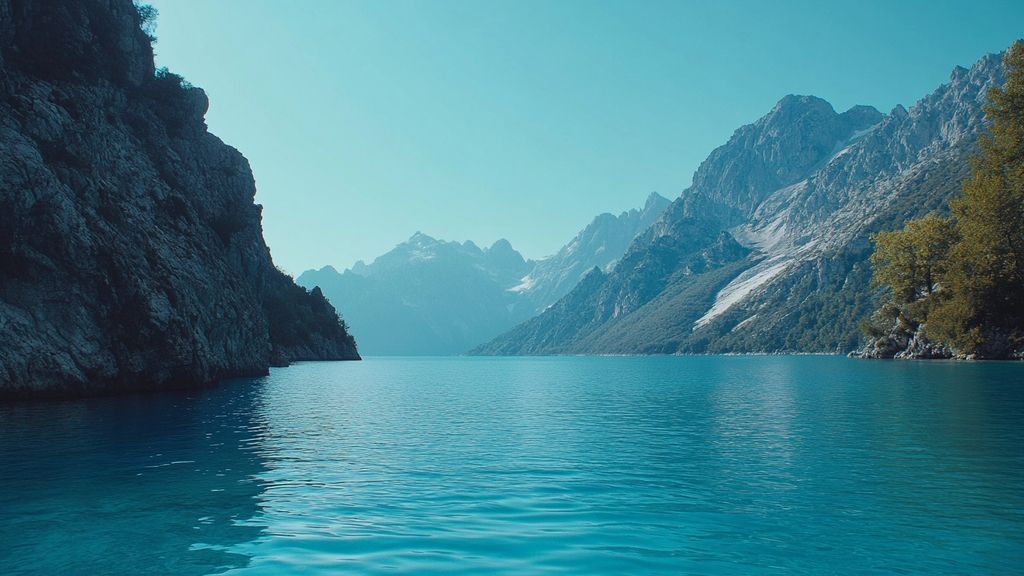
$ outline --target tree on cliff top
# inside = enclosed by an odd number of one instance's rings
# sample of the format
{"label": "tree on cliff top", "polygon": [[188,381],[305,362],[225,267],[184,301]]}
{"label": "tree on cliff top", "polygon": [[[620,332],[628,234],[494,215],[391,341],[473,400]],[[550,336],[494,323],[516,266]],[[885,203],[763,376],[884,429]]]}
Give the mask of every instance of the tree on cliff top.
{"label": "tree on cliff top", "polygon": [[157,39],[155,33],[159,12],[157,8],[150,4],[143,4],[136,1],[134,5],[139,15],[140,27],[153,44]]}

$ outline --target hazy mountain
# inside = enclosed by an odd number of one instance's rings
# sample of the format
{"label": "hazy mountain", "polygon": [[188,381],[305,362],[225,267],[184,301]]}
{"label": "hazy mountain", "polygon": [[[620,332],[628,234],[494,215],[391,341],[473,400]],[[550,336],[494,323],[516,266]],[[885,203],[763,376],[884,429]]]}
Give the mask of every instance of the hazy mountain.
{"label": "hazy mountain", "polygon": [[571,241],[552,256],[538,261],[531,271],[513,290],[522,293],[530,299],[539,312],[565,295],[593,268],[608,269],[616,263],[636,236],[651,226],[671,202],[657,193],[651,193],[642,208],[624,212],[617,216],[607,213],[599,215]]}
{"label": "hazy mountain", "polygon": [[863,105],[837,114],[826,101],[810,96],[787,96],[759,121],[741,128],[699,166],[692,183],[649,230],[637,238],[611,272],[594,270],[584,282],[544,313],[475,351],[487,354],[841,351],[853,349],[860,339],[856,323],[872,310],[877,294],[869,287],[869,234],[942,207],[967,174],[967,159],[984,124],[982,107],[987,90],[1002,79],[1001,57],[989,54],[968,70],[957,66],[948,82],[907,110],[899,106],[886,115]]}
{"label": "hazy mountain", "polygon": [[367,265],[361,261],[341,274],[331,266],[301,273],[297,283],[310,288],[319,286],[329,300],[345,310],[345,319],[359,339],[360,348],[365,354],[388,355],[431,355],[463,353],[531,317],[564,295],[593,267],[607,268],[620,258],[632,240],[654,222],[670,201],[652,193],[643,207],[617,215],[601,214],[555,255],[538,261],[527,261],[504,239],[483,250],[472,243],[444,242],[419,233]]}
{"label": "hazy mountain", "polygon": [[366,354],[391,355],[416,355],[460,353],[531,316],[532,310],[518,294],[509,291],[530,269],[531,265],[505,240],[500,240],[489,248],[481,249],[471,242],[462,243],[441,241],[420,232],[368,265],[357,266],[340,274],[332,266],[303,273],[297,278],[300,284],[309,287],[319,286],[330,301],[345,304],[345,319],[359,338],[360,349]]}
{"label": "hazy mountain", "polygon": [[296,359],[358,358],[355,345],[320,292],[309,293],[275,268],[262,236],[260,207],[253,203],[255,185],[247,160],[207,131],[204,118],[209,103],[204,92],[171,73],[155,71],[151,41],[140,28],[140,14],[130,0],[0,1],[0,343],[0,396],[81,394],[207,384],[226,377],[267,373],[268,366]]}

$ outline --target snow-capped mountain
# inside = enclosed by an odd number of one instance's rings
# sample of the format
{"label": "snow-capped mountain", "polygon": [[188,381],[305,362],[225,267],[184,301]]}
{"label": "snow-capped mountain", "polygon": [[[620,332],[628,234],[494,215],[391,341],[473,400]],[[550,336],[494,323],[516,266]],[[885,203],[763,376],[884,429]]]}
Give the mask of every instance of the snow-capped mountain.
{"label": "snow-capped mountain", "polygon": [[342,273],[330,266],[302,273],[296,282],[309,288],[319,286],[329,301],[345,304],[344,317],[358,338],[361,352],[371,355],[435,355],[463,353],[530,318],[568,292],[592,267],[609,268],[625,251],[632,240],[658,218],[670,201],[656,194],[650,194],[643,208],[626,211],[619,215],[601,214],[555,255],[538,261],[527,261],[503,238],[484,250],[471,242],[445,242],[419,232],[369,264],[361,261]]}

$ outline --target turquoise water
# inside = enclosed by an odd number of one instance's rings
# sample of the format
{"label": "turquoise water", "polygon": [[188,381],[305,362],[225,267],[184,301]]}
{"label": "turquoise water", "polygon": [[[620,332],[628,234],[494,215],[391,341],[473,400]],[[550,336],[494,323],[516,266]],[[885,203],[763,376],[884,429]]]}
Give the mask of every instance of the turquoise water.
{"label": "turquoise water", "polygon": [[201,392],[0,406],[0,574],[310,574],[428,573],[782,574],[1020,574],[1024,568],[1024,364],[861,361],[829,357],[657,357],[653,358],[531,358],[369,359],[361,363],[307,363]]}

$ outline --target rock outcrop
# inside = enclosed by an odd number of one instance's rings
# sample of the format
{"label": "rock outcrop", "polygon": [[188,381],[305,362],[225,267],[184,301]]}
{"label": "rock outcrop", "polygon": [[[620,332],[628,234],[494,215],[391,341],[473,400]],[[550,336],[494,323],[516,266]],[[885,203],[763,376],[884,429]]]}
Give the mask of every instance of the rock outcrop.
{"label": "rock outcrop", "polygon": [[903,324],[900,320],[896,320],[889,333],[879,337],[869,339],[862,348],[847,354],[851,357],[869,359],[947,359],[964,356],[955,353],[948,345],[934,341],[928,338],[922,326],[912,328]]}
{"label": "rock outcrop", "polygon": [[203,118],[209,104],[205,93],[165,70],[155,71],[150,40],[140,28],[140,13],[130,0],[0,0],[0,396],[74,395],[204,385],[228,377],[266,373],[269,365],[301,359],[357,359],[355,343],[320,292],[308,293],[275,267],[262,237],[260,207],[254,204],[255,184],[246,158],[208,132]]}
{"label": "rock outcrop", "polygon": [[946,343],[935,341],[928,337],[926,325],[909,326],[900,318],[894,321],[892,327],[885,333],[871,337],[859,348],[849,353],[849,357],[868,359],[946,359],[969,360],[1024,360],[1024,349],[1018,341],[998,332],[990,331],[983,332],[985,344],[971,353],[965,353]]}

